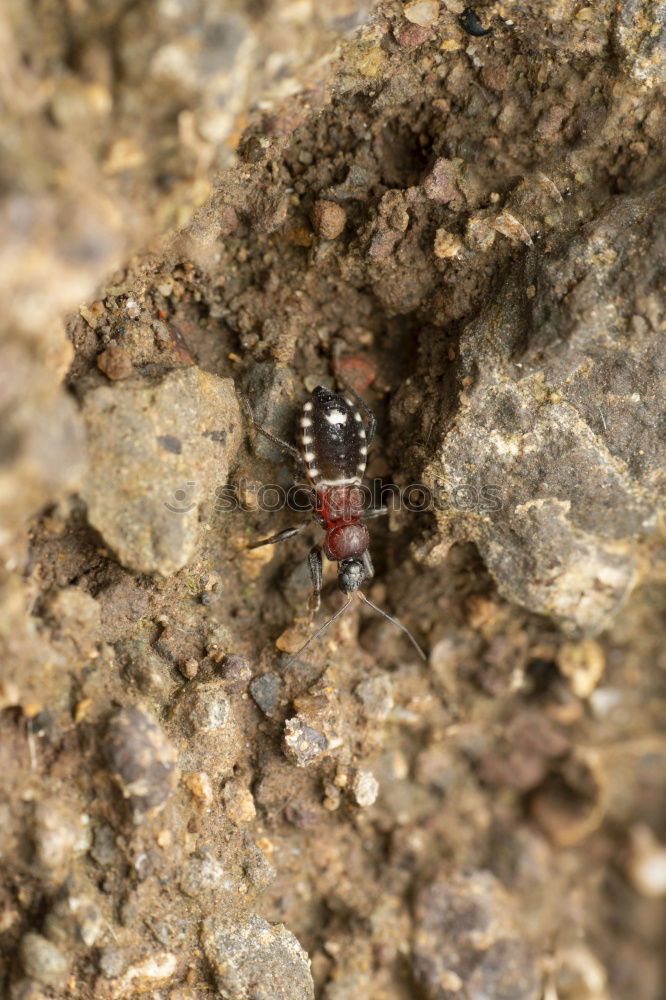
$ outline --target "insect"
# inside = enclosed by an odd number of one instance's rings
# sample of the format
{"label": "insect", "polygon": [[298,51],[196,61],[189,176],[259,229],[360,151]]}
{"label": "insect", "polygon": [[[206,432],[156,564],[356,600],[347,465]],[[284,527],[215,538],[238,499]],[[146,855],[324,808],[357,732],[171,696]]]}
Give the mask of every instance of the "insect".
{"label": "insect", "polygon": [[464,30],[469,34],[476,37],[481,37],[492,32],[492,27],[484,29],[475,11],[470,7],[466,7],[459,16],[459,20]]}
{"label": "insect", "polygon": [[[254,426],[268,439],[293,456],[306,475],[311,487],[313,519],[325,530],[323,553],[338,564],[338,587],[349,598],[341,609],[328,619],[288,661],[292,662],[315,639],[349,608],[355,596],[398,627],[406,634],[424,661],[426,655],[407,628],[372,602],[359,588],[375,574],[369,552],[369,532],[362,519],[387,513],[385,508],[366,509],[362,482],[376,426],[376,419],[361,397],[349,386],[344,393],[337,393],[321,385],[316,387],[302,407],[298,425],[299,450],[264,429],[252,418]],[[308,603],[313,614],[320,608],[323,573],[322,545],[315,545],[309,553],[308,560],[313,592]],[[280,542],[297,534],[307,525],[307,521],[252,544],[250,548]]]}

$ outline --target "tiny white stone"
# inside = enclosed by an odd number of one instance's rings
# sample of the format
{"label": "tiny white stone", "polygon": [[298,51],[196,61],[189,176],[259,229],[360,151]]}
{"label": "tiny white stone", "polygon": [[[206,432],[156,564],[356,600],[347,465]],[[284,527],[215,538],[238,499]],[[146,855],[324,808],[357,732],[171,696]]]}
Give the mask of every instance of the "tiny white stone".
{"label": "tiny white stone", "polygon": [[360,770],[356,774],[353,780],[352,789],[355,799],[358,805],[363,808],[373,805],[377,798],[379,790],[379,784],[372,772]]}

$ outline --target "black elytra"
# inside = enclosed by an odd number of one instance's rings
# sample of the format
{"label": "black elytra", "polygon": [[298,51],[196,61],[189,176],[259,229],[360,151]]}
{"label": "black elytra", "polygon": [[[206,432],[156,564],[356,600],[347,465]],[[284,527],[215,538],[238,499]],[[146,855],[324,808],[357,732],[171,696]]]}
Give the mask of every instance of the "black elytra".
{"label": "black elytra", "polygon": [[366,433],[360,411],[348,397],[322,386],[317,386],[303,406],[299,423],[299,441],[307,474],[314,486],[354,485],[361,482],[365,471],[368,449]]}

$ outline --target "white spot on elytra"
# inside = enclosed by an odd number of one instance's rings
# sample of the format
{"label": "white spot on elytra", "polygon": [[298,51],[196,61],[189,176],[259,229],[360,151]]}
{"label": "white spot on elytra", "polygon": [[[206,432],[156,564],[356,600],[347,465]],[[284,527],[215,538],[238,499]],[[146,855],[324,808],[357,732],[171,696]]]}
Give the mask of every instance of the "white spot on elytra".
{"label": "white spot on elytra", "polygon": [[304,429],[305,428],[312,426],[312,419],[311,419],[307,417],[303,417],[301,420],[301,425]]}
{"label": "white spot on elytra", "polygon": [[303,446],[307,446],[313,443],[313,437],[309,435],[303,435],[302,440]]}
{"label": "white spot on elytra", "polygon": [[362,419],[361,415],[359,411],[355,411],[354,415],[355,419],[356,422],[360,423]]}
{"label": "white spot on elytra", "polygon": [[359,433],[360,438],[365,439],[366,435],[365,429],[361,428],[360,428],[358,433]]}
{"label": "white spot on elytra", "polygon": [[340,410],[333,410],[329,413],[325,414],[325,418],[330,425],[344,425],[347,421],[347,414]]}
{"label": "white spot on elytra", "polygon": [[362,445],[359,449],[361,455],[367,455],[368,450],[366,446]]}
{"label": "white spot on elytra", "polygon": [[315,454],[312,452],[305,452],[304,457],[305,460],[308,464],[313,462],[315,458]]}
{"label": "white spot on elytra", "polygon": [[304,405],[304,410],[308,412],[309,412],[313,409],[313,405],[312,401],[307,401]]}

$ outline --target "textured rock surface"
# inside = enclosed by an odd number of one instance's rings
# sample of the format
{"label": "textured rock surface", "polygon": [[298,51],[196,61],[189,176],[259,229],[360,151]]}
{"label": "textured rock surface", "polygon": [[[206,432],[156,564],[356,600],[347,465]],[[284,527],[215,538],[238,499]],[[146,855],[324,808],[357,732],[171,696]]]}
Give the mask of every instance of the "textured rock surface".
{"label": "textured rock surface", "polygon": [[205,921],[202,931],[202,945],[215,977],[219,996],[228,1000],[242,1000],[251,995],[260,1000],[314,1000],[314,990],[308,957],[294,936],[282,925],[271,925],[257,915],[249,914],[239,919],[228,919],[213,917]]}
{"label": "textured rock surface", "polygon": [[230,461],[234,457],[241,436],[240,413],[232,383],[192,368],[171,373],[154,386],[128,386],[102,387],[87,395],[84,408],[88,445],[88,470],[81,492],[87,504],[89,521],[100,533],[124,565],[139,572],[169,575],[184,567],[195,550],[200,534],[199,517],[202,507],[213,508],[216,488],[225,484]]}
{"label": "textured rock surface", "polygon": [[[425,478],[439,493],[443,505],[442,524],[450,523],[450,506],[466,491],[481,500],[456,518],[456,530],[474,540],[503,594],[534,611],[552,616],[567,627],[599,631],[620,606],[635,582],[642,540],[655,531],[666,497],[666,439],[663,434],[666,303],[663,298],[666,219],[666,189],[648,196],[618,199],[605,214],[560,251],[535,249],[460,340],[462,392],[453,427],[444,431],[436,460],[429,468]],[[498,500],[499,510],[480,509],[489,486]]]}
{"label": "textured rock surface", "polygon": [[516,933],[514,913],[501,885],[490,872],[479,871],[437,880],[420,892],[416,902],[416,926],[413,962],[416,974],[423,985],[427,996],[433,1000],[478,1000],[483,997],[498,1000],[537,1000],[541,995],[541,980],[534,951],[528,940]]}

